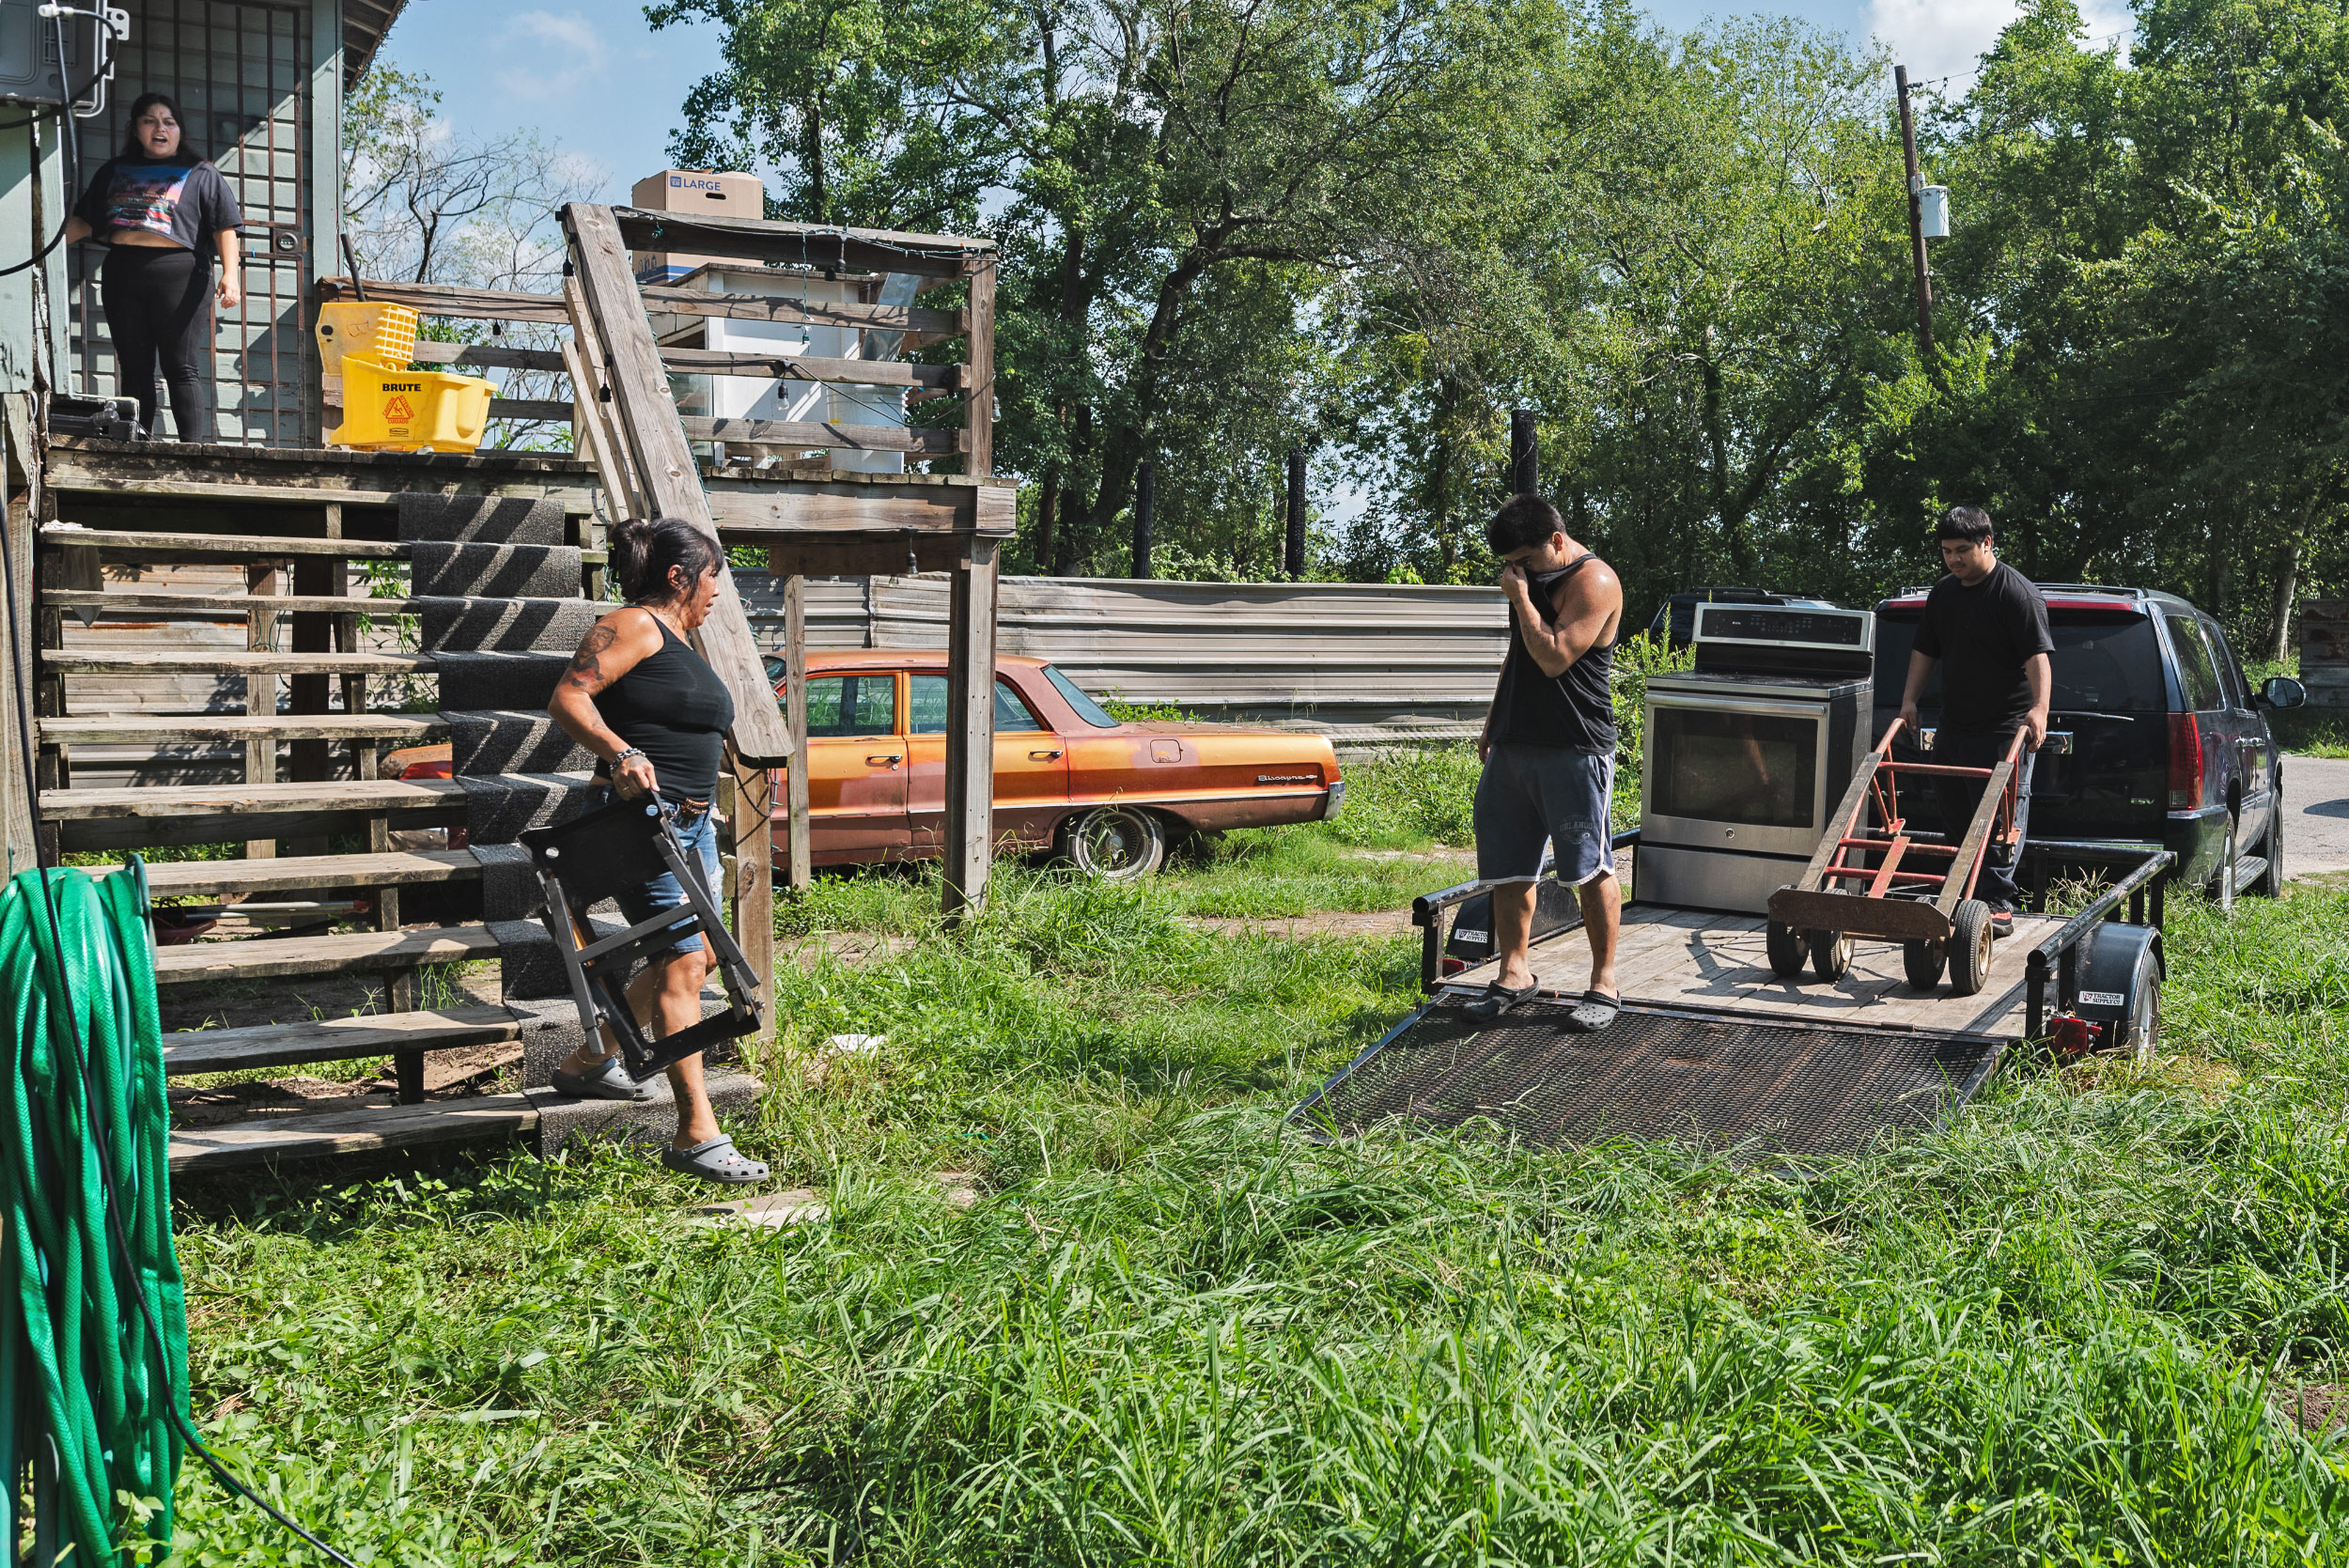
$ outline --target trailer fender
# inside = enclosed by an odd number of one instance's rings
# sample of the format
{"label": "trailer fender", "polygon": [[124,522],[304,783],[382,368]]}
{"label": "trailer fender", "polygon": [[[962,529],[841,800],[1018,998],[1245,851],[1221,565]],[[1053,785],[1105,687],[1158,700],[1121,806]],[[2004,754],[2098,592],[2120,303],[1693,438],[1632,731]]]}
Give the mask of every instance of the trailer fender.
{"label": "trailer fender", "polygon": [[2166,972],[2161,933],[2152,926],[2106,921],[2082,939],[2076,974],[2077,987],[2072,1005],[2079,1017],[2101,1027],[2103,1047],[2141,1055],[2149,1054],[2158,1021],[2158,987]]}

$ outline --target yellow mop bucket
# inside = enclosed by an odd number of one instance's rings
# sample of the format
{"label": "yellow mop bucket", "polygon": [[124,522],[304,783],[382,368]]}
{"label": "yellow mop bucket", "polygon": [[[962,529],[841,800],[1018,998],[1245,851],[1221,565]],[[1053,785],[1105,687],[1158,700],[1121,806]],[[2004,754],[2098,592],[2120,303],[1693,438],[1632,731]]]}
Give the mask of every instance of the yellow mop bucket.
{"label": "yellow mop bucket", "polygon": [[328,433],[327,443],[364,449],[471,452],[478,448],[486,428],[494,384],[487,380],[432,371],[392,367],[346,349],[342,362],[343,423]]}

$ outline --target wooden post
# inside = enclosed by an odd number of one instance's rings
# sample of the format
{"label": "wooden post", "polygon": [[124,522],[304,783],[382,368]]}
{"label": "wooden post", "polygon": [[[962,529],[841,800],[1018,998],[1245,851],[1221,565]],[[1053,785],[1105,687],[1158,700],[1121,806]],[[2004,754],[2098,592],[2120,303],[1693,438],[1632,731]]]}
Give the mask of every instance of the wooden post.
{"label": "wooden post", "polygon": [[[36,556],[32,486],[36,477],[24,466],[25,447],[11,439],[0,474],[0,490],[5,490],[7,570],[15,597],[6,610],[13,613],[13,624],[22,629],[31,627],[35,601]],[[0,839],[5,839],[7,868],[11,872],[32,869],[38,861],[38,800],[28,798],[22,767],[8,766],[0,773]],[[12,661],[0,668],[0,746],[12,758],[22,744],[20,724],[33,728],[34,655],[25,648],[21,666]],[[19,394],[8,396],[10,434],[17,432]]]}
{"label": "wooden post", "polygon": [[771,776],[764,763],[744,760],[729,747],[727,756],[734,784],[729,835],[735,862],[732,911],[735,936],[764,995],[772,993],[774,930],[771,822],[772,801]]}
{"label": "wooden post", "polygon": [[943,912],[952,921],[976,910],[983,902],[993,846],[992,820],[993,700],[999,544],[994,538],[966,537],[951,574],[950,605]]}
{"label": "wooden post", "polygon": [[1306,458],[1302,448],[1293,446],[1287,456],[1286,515],[1284,571],[1291,581],[1301,580],[1305,573],[1307,538],[1306,519]]}
{"label": "wooden post", "polygon": [[1511,411],[1511,455],[1508,489],[1512,495],[1536,493],[1539,488],[1535,418],[1532,410],[1518,409]]}
{"label": "wooden post", "polygon": [[1907,73],[1905,66],[1894,67],[1905,157],[1918,337],[1926,370],[1931,374],[1934,353],[1931,310],[1932,300],[1926,247],[1921,222],[1921,194],[1923,185],[1917,153]]}
{"label": "wooden post", "polygon": [[[273,735],[262,735],[246,741],[244,779],[249,785],[277,782],[276,740]],[[254,672],[243,677],[247,716],[273,716],[276,709],[275,675]],[[247,593],[276,598],[284,592],[284,575],[279,561],[249,563],[245,574]],[[273,644],[277,612],[257,609],[248,613],[248,650],[268,651]],[[271,859],[275,856],[276,843],[273,839],[245,841],[244,853],[248,860]]]}
{"label": "wooden post", "polygon": [[977,260],[970,280],[968,307],[969,326],[965,378],[964,472],[972,476],[992,475],[992,428],[995,402],[994,329],[996,306],[997,259],[991,253]]}
{"label": "wooden post", "polygon": [[793,572],[785,581],[786,654],[786,716],[793,751],[786,780],[787,831],[786,835],[788,888],[796,893],[812,887],[812,834],[809,812],[809,776],[804,761],[807,755],[805,576]]}

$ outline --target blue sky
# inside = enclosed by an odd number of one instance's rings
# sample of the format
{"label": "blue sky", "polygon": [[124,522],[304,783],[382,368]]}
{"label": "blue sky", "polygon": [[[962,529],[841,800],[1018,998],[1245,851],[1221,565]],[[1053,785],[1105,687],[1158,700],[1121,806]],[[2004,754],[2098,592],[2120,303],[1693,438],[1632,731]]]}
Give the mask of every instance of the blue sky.
{"label": "blue sky", "polygon": [[[717,29],[708,25],[652,30],[644,20],[642,0],[411,0],[389,38],[388,54],[405,67],[428,73],[444,92],[443,114],[460,129],[485,133],[524,126],[601,171],[605,199],[623,199],[631,181],[661,167],[687,90],[715,61]],[[1690,27],[1708,18],[1766,9],[1802,17],[1823,27],[1888,43],[1919,79],[1968,70],[1974,57],[2018,8],[2009,0],[1790,0],[1749,7],[1688,0],[1654,0],[1649,11],[1669,27]],[[2085,0],[2092,32],[2103,36],[2127,27],[2128,14],[2121,0]]]}

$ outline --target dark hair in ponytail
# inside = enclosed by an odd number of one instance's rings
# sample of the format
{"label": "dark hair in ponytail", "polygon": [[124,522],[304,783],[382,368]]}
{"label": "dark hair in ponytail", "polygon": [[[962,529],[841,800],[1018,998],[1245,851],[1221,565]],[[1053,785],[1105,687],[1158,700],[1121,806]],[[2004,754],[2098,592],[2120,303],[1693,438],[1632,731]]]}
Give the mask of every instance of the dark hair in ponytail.
{"label": "dark hair in ponytail", "polygon": [[673,517],[625,520],[611,531],[612,562],[626,598],[632,602],[668,599],[677,593],[671,581],[672,568],[681,567],[689,588],[722,562],[718,545],[690,523]]}

